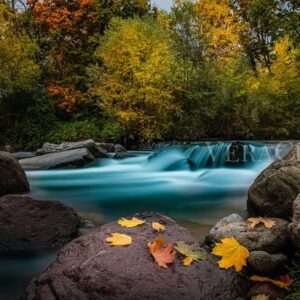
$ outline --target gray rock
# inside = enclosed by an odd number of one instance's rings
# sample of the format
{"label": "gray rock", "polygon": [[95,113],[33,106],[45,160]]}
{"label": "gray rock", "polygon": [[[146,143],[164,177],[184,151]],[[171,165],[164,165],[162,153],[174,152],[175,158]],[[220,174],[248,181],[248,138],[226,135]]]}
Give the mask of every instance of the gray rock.
{"label": "gray rock", "polygon": [[91,164],[95,162],[95,157],[85,148],[80,149],[76,149],[62,152],[52,153],[21,160],[19,162],[23,168],[23,169],[28,170],[43,170],[59,168],[70,168],[83,167]]}
{"label": "gray rock", "polygon": [[229,237],[233,237],[240,242],[243,246],[247,247],[249,251],[265,251],[271,253],[277,252],[285,248],[289,241],[288,239],[287,232],[288,223],[286,220],[271,218],[275,221],[275,225],[270,229],[267,228],[262,225],[259,225],[254,228],[250,227],[242,218],[237,215],[232,215],[221,220],[210,230],[208,235],[208,239],[214,242],[219,242],[223,239]]}
{"label": "gray rock", "polygon": [[112,143],[96,143],[97,146],[107,151],[108,152],[115,152],[115,145]]}
{"label": "gray rock", "polygon": [[286,255],[281,253],[271,254],[268,253],[263,251],[251,251],[248,259],[248,263],[253,270],[255,274],[265,275],[273,276],[283,270],[285,266],[289,264],[289,259]]}
{"label": "gray rock", "polygon": [[12,153],[12,156],[18,160],[29,158],[35,157],[35,153],[31,152],[14,152],[16,153]]}
{"label": "gray rock", "polygon": [[13,193],[15,194],[20,193],[24,193],[29,191],[29,184],[23,169],[15,158],[13,158],[11,154],[4,152],[0,152],[0,196]]}
{"label": "gray rock", "polygon": [[42,148],[36,151],[36,155],[42,155],[51,153],[55,153],[62,152],[70,150],[86,148],[87,149],[97,158],[110,158],[110,157],[107,152],[107,151],[99,147],[94,141],[90,139],[90,140],[81,141],[77,142],[68,142],[59,144],[55,144],[47,143],[43,144]]}
{"label": "gray rock", "polygon": [[125,148],[121,145],[120,144],[116,144],[115,147],[115,153],[114,158],[117,159],[123,159],[129,157],[130,157],[130,155]]}
{"label": "gray rock", "polygon": [[52,201],[38,201],[26,196],[18,195],[8,195],[0,198],[0,252],[19,251],[31,250],[52,249],[57,248],[62,246],[76,236],[80,225],[80,221],[76,213],[70,208],[61,203]]}
{"label": "gray rock", "polygon": [[295,247],[296,247],[299,252],[300,250],[300,193],[293,203],[293,215],[292,222],[288,227],[288,231],[290,239]]}
{"label": "gray rock", "polygon": [[[232,270],[221,270],[212,258],[193,263],[188,267],[183,266],[182,261],[183,257],[177,253],[174,263],[166,269],[159,267],[154,261],[146,245],[158,237],[166,238],[166,243],[183,240],[187,243],[200,243],[193,234],[170,219],[159,214],[148,213],[135,215],[146,220],[147,224],[134,228],[127,228],[121,227],[115,222],[103,226],[71,242],[61,250],[56,261],[49,266],[43,273],[33,279],[29,284],[21,297],[22,300],[76,299],[114,299],[119,300],[140,299],[171,300],[176,299],[201,300],[214,299],[231,300],[247,294],[249,283],[245,276]],[[132,236],[133,242],[129,247],[112,247],[104,240],[114,232],[120,232]],[[148,224],[154,221],[158,221],[167,225],[167,230],[160,233],[154,231]]]}
{"label": "gray rock", "polygon": [[250,188],[248,194],[248,211],[250,215],[261,215],[271,217],[277,217],[289,220],[292,215],[292,205],[297,196],[300,192],[300,142],[293,147],[291,152],[281,160],[277,160],[261,173]]}

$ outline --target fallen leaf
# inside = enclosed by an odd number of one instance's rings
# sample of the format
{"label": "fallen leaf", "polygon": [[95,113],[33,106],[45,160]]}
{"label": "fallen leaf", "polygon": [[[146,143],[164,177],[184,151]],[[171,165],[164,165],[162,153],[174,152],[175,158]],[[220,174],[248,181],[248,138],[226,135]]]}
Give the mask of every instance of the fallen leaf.
{"label": "fallen leaf", "polygon": [[105,239],[109,244],[110,242],[112,246],[123,246],[130,245],[132,242],[132,237],[124,234],[116,233],[112,233],[112,236]]}
{"label": "fallen leaf", "polygon": [[161,238],[158,238],[154,240],[154,242],[148,244],[148,247],[151,254],[154,258],[156,263],[160,266],[164,268],[167,268],[167,264],[173,263],[174,260],[176,255],[176,251],[173,250],[173,244],[169,243],[167,247],[163,248],[164,242],[165,244],[165,239]]}
{"label": "fallen leaf", "polygon": [[257,295],[252,297],[251,300],[269,300],[269,296],[263,294],[259,294]]}
{"label": "fallen leaf", "polygon": [[141,220],[137,218],[134,217],[130,220],[125,218],[120,218],[122,219],[118,220],[118,224],[122,226],[122,227],[126,227],[131,228],[136,227],[140,225],[142,225],[146,222],[143,220]]}
{"label": "fallen leaf", "polygon": [[263,277],[255,275],[249,278],[253,281],[260,282],[268,282],[276,286],[281,288],[288,289],[288,288],[291,284],[291,282],[288,283],[280,281],[281,280],[275,280],[265,277]]}
{"label": "fallen leaf", "polygon": [[276,222],[270,219],[259,217],[255,218],[250,218],[246,221],[250,222],[249,226],[253,228],[255,227],[259,224],[263,224],[266,228],[270,229],[274,226]]}
{"label": "fallen leaf", "polygon": [[178,242],[177,241],[175,246],[174,247],[176,251],[187,257],[183,260],[183,264],[185,265],[189,265],[191,264],[193,260],[196,260],[197,261],[201,259],[204,260],[208,258],[208,254],[203,250],[196,244],[191,245],[187,245],[187,244],[181,241]]}
{"label": "fallen leaf", "polygon": [[156,230],[157,231],[162,231],[166,230],[166,227],[163,225],[157,222],[153,222],[152,224],[152,228]]}
{"label": "fallen leaf", "polygon": [[191,265],[192,261],[193,263],[193,258],[191,257],[185,257],[183,260],[183,265],[187,266]]}
{"label": "fallen leaf", "polygon": [[280,276],[277,280],[290,285],[293,283],[293,279],[287,274],[285,275]]}
{"label": "fallen leaf", "polygon": [[249,252],[248,249],[239,244],[239,243],[236,239],[232,238],[226,238],[221,241],[221,243],[216,243],[216,244],[212,252],[212,254],[219,256],[223,257],[222,258],[218,263],[220,268],[224,268],[227,269],[233,266],[237,272],[241,271],[243,267],[247,265],[246,260],[249,256]]}

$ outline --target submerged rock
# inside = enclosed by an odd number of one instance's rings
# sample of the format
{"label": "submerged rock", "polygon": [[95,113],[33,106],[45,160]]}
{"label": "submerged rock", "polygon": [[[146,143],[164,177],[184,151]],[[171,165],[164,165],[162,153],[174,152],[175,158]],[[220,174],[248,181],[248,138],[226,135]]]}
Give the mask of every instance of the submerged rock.
{"label": "submerged rock", "polygon": [[237,240],[250,251],[265,251],[271,253],[277,252],[283,249],[288,245],[289,241],[287,233],[287,228],[289,223],[285,220],[273,218],[275,224],[270,230],[262,225],[261,224],[253,228],[248,225],[239,215],[234,214],[220,220],[210,231],[207,239],[208,241],[219,242],[223,239],[229,237],[233,237]]}
{"label": "submerged rock", "polygon": [[300,191],[300,142],[293,147],[291,152],[281,160],[277,160],[261,173],[250,188],[248,194],[248,211],[250,215],[261,215],[271,217],[276,217],[286,219],[290,219],[292,215],[292,207],[293,203]]}
{"label": "submerged rock", "polygon": [[125,148],[121,145],[120,144],[116,144],[115,147],[115,153],[114,158],[117,159],[123,159],[129,157],[130,155]]}
{"label": "submerged rock", "polygon": [[0,252],[51,249],[57,248],[62,246],[76,236],[78,232],[80,224],[80,220],[74,210],[59,202],[49,201],[38,201],[26,196],[16,195],[8,195],[0,198]]}
{"label": "submerged rock", "polygon": [[[212,299],[233,300],[246,293],[248,289],[248,281],[244,277],[232,270],[221,270],[212,258],[193,263],[187,267],[182,264],[183,257],[178,254],[173,264],[166,269],[159,267],[154,261],[147,248],[147,244],[158,237],[163,237],[168,242],[184,241],[188,243],[199,243],[191,232],[180,226],[172,220],[160,214],[148,213],[150,214],[137,214],[136,217],[146,220],[146,224],[135,228],[127,228],[121,227],[115,222],[103,226],[71,242],[61,250],[56,261],[49,266],[43,273],[33,279],[28,285],[21,298],[23,300],[75,299],[79,300],[84,299],[156,299],[171,300],[175,299],[202,300]],[[134,242],[129,246],[112,247],[104,240],[114,232],[118,232],[130,235]],[[166,225],[167,230],[159,233],[152,230],[148,223],[158,221]]]}
{"label": "submerged rock", "polygon": [[7,194],[11,194],[24,193],[29,191],[29,184],[23,169],[15,158],[13,158],[11,154],[4,152],[0,152],[0,197]]}
{"label": "submerged rock", "polygon": [[42,155],[51,153],[55,153],[67,151],[77,149],[81,149],[85,148],[89,150],[96,158],[110,158],[110,157],[106,150],[98,146],[94,141],[90,139],[90,140],[81,141],[77,142],[68,142],[59,144],[55,144],[47,143],[43,144],[42,148],[36,151],[36,155]]}
{"label": "submerged rock", "polygon": [[255,274],[266,275],[274,276],[277,273],[283,270],[284,270],[285,266],[289,263],[289,258],[284,254],[280,253],[274,254],[270,254],[266,252],[262,251],[251,251],[248,260],[248,262],[250,266],[253,270]]}
{"label": "submerged rock", "polygon": [[91,164],[95,162],[95,157],[85,148],[77,149],[61,152],[46,154],[41,156],[37,156],[32,158],[24,159],[20,160],[19,162],[23,168],[23,169],[28,170],[43,170],[59,168],[68,168],[83,167]]}

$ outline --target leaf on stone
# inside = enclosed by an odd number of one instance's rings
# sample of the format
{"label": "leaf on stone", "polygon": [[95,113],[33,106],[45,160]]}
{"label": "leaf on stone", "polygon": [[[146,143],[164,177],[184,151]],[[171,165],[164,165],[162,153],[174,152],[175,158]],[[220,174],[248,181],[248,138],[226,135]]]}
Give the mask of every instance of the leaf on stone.
{"label": "leaf on stone", "polygon": [[269,296],[268,296],[264,294],[259,294],[257,295],[252,297],[251,300],[269,300]]}
{"label": "leaf on stone", "polygon": [[152,224],[152,228],[157,231],[162,231],[166,230],[166,227],[163,225],[157,222],[153,222]]}
{"label": "leaf on stone", "polygon": [[176,251],[185,256],[185,259],[183,260],[183,264],[186,265],[186,266],[191,264],[193,260],[199,261],[197,260],[203,260],[208,259],[208,254],[197,245],[198,244],[189,245],[182,241],[178,241],[180,242],[176,242],[176,244],[174,247]]}
{"label": "leaf on stone", "polygon": [[112,236],[107,238],[106,239],[107,242],[111,244],[111,246],[123,246],[130,245],[132,242],[132,237],[124,234],[116,233],[112,233]]}
{"label": "leaf on stone", "polygon": [[191,257],[185,257],[183,260],[183,265],[187,266],[191,265],[192,261],[193,263],[193,258]]}
{"label": "leaf on stone", "polygon": [[137,218],[133,217],[131,220],[124,218],[120,218],[122,219],[118,220],[118,224],[122,226],[123,227],[131,228],[139,226],[144,224],[146,222],[143,220],[141,220]]}
{"label": "leaf on stone", "polygon": [[237,272],[241,271],[243,267],[247,265],[246,259],[249,257],[249,253],[248,249],[241,245],[236,239],[232,238],[226,238],[222,240],[221,239],[221,243],[216,243],[216,244],[212,252],[212,254],[216,255],[217,256],[221,256],[222,258],[218,263],[220,268],[224,268],[227,269],[231,267],[234,267]]}
{"label": "leaf on stone", "polygon": [[249,225],[253,228],[260,224],[263,224],[266,228],[270,229],[274,226],[276,222],[272,220],[267,218],[258,217],[256,218],[250,218],[246,221],[250,223]]}
{"label": "leaf on stone", "polygon": [[253,281],[260,282],[267,282],[272,284],[280,288],[287,289],[291,285],[292,281],[292,280],[289,282],[283,282],[281,279],[275,280],[265,277],[254,275],[253,276],[249,278]]}
{"label": "leaf on stone", "polygon": [[176,251],[173,250],[173,244],[169,243],[167,247],[163,248],[164,242],[165,244],[165,239],[161,238],[156,238],[153,242],[148,244],[148,247],[151,254],[154,258],[156,263],[160,266],[164,268],[167,268],[167,264],[169,264],[173,263],[176,255]]}

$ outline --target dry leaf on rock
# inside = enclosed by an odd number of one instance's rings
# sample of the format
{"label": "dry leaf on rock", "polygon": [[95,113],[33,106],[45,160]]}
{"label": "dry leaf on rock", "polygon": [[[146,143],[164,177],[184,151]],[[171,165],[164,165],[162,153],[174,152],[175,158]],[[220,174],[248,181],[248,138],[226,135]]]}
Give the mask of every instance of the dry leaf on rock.
{"label": "dry leaf on rock", "polygon": [[292,281],[292,280],[288,282],[283,282],[286,280],[282,281],[283,280],[279,278],[279,280],[275,280],[265,277],[255,275],[249,278],[253,281],[260,282],[268,282],[278,287],[286,289],[291,285]]}
{"label": "dry leaf on rock", "polygon": [[176,251],[173,250],[173,244],[169,243],[167,247],[163,248],[164,242],[165,244],[165,239],[161,238],[158,238],[154,240],[154,242],[148,244],[148,247],[151,254],[154,258],[156,263],[160,266],[164,268],[167,268],[167,264],[173,263],[176,255]]}
{"label": "dry leaf on rock", "polygon": [[249,257],[249,253],[248,249],[241,245],[239,243],[236,239],[232,238],[226,238],[221,241],[221,243],[216,243],[216,244],[212,252],[212,254],[219,256],[223,257],[222,258],[218,263],[220,268],[224,268],[227,269],[231,267],[235,267],[235,270],[238,272],[242,270],[243,266],[247,265],[246,259]]}
{"label": "dry leaf on rock", "polygon": [[132,237],[124,234],[116,233],[112,233],[112,236],[105,239],[109,243],[113,246],[123,246],[130,245],[132,242]]}
{"label": "dry leaf on rock", "polygon": [[120,218],[122,219],[118,220],[118,224],[122,226],[123,227],[131,228],[139,226],[144,224],[146,222],[143,220],[141,220],[137,218],[133,217],[131,220],[124,218]]}
{"label": "dry leaf on rock", "polygon": [[157,231],[162,231],[166,230],[166,227],[163,225],[157,222],[153,222],[152,224],[152,228]]}
{"label": "dry leaf on rock", "polygon": [[257,295],[252,297],[251,300],[269,300],[269,296],[263,294],[259,294]]}
{"label": "dry leaf on rock", "polygon": [[270,219],[259,217],[255,218],[250,218],[246,221],[249,222],[250,227],[254,228],[255,227],[259,224],[263,224],[266,228],[271,229],[276,223],[276,222]]}
{"label": "dry leaf on rock", "polygon": [[208,254],[203,250],[196,244],[190,245],[189,245],[184,242],[180,241],[175,243],[177,244],[174,247],[176,251],[187,257],[183,260],[183,264],[186,265],[186,266],[191,264],[193,260],[196,260],[197,261],[201,259],[202,260],[208,259]]}

